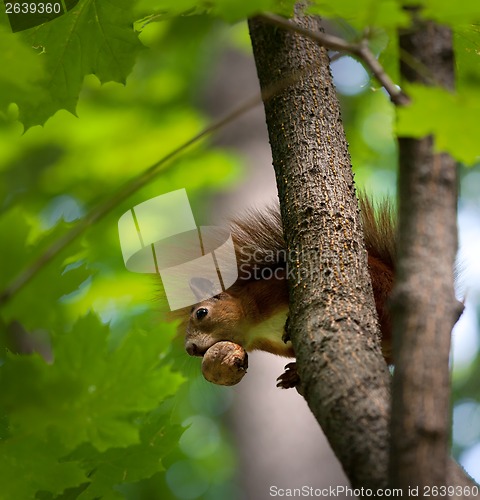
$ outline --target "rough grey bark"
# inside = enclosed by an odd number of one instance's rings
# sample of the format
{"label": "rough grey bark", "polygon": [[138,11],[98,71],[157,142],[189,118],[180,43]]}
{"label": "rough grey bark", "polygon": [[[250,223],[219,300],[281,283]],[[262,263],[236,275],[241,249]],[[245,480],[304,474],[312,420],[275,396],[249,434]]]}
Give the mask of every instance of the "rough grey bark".
{"label": "rough grey bark", "polygon": [[[388,453],[389,375],[379,347],[375,308],[367,268],[367,257],[364,245],[348,150],[326,51],[307,38],[264,23],[259,19],[252,19],[249,24],[258,75],[263,92],[275,86],[281,90],[264,102],[289,256],[289,268],[295,273],[289,278],[290,294],[290,331],[305,397],[354,487],[379,488],[386,486]],[[298,17],[296,22],[312,30],[321,30],[318,20]]]}
{"label": "rough grey bark", "polygon": [[[420,495],[425,486],[458,485],[459,477],[451,482],[456,466],[449,460],[449,438],[450,428],[449,395],[450,378],[449,365],[450,334],[459,312],[453,289],[453,270],[457,244],[456,212],[457,194],[457,176],[455,161],[446,154],[435,154],[433,137],[420,139],[404,138],[399,139],[400,160],[399,181],[399,227],[397,277],[392,299],[394,354],[396,365],[393,383],[390,477],[392,485],[407,490],[409,486],[420,486]],[[411,29],[400,36],[400,48],[410,56],[403,60],[416,61],[415,68],[402,62],[401,73],[406,81],[441,85],[452,90],[454,83],[452,37],[449,29],[430,22],[420,21],[412,10],[413,21]],[[469,484],[464,475],[463,484]]]}

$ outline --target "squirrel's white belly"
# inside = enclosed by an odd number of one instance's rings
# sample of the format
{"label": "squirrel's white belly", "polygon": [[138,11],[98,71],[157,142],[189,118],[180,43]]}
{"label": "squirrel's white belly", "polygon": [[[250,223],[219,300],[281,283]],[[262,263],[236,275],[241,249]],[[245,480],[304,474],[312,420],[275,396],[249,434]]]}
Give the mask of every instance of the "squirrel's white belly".
{"label": "squirrel's white belly", "polygon": [[291,346],[290,341],[285,344],[285,343],[282,339],[284,333],[284,329],[288,314],[288,308],[285,308],[264,321],[251,327],[251,328],[248,332],[248,341],[247,351],[250,345],[254,350],[259,342],[268,342],[277,345],[281,350]]}

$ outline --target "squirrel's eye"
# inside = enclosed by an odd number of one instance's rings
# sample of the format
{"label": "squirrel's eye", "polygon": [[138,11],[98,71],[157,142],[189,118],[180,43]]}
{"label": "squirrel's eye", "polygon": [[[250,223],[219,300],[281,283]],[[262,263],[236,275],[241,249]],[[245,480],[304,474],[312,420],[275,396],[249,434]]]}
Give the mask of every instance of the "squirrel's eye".
{"label": "squirrel's eye", "polygon": [[199,308],[196,312],[196,318],[199,320],[201,320],[208,315],[208,310],[205,308]]}

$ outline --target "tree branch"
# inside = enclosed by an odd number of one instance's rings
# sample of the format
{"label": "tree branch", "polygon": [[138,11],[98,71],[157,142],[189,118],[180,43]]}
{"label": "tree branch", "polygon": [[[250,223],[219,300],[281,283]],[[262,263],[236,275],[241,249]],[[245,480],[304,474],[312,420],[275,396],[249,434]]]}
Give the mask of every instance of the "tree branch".
{"label": "tree branch", "polygon": [[[304,77],[264,102],[289,259],[288,268],[296,271],[289,281],[290,295],[290,330],[305,397],[354,487],[385,488],[387,477],[389,394],[390,377],[379,348],[376,316],[349,156],[326,50],[317,43],[291,30],[280,29],[261,17],[250,20],[249,24],[256,65],[261,87],[265,88],[290,75],[311,68]],[[306,17],[296,19],[296,24],[309,34],[322,28],[317,19]]]}
{"label": "tree branch", "polygon": [[[392,300],[395,371],[394,375],[391,430],[390,477],[392,486],[408,491],[408,487],[419,486],[421,496],[425,486],[474,485],[449,457],[450,414],[449,409],[449,358],[451,330],[459,315],[453,287],[453,272],[457,241],[456,216],[457,190],[457,176],[455,161],[446,154],[434,152],[434,141],[431,136],[422,139],[400,138],[399,203],[399,224],[397,278]],[[431,79],[426,75],[431,74],[447,88],[452,89],[454,80],[452,39],[450,29],[419,19],[413,10],[413,24],[410,30],[400,35],[401,49],[428,70],[421,73],[403,61],[400,72],[406,80],[431,85]]]}
{"label": "tree branch", "polygon": [[399,106],[407,105],[410,101],[409,97],[392,81],[382,66],[371,51],[368,45],[368,39],[363,39],[358,44],[351,43],[339,37],[308,29],[302,26],[298,22],[294,23],[280,16],[273,14],[265,14],[258,17],[270,23],[293,32],[295,32],[314,40],[327,49],[342,51],[347,52],[360,58],[367,66],[378,81],[385,89],[388,93],[393,103]]}

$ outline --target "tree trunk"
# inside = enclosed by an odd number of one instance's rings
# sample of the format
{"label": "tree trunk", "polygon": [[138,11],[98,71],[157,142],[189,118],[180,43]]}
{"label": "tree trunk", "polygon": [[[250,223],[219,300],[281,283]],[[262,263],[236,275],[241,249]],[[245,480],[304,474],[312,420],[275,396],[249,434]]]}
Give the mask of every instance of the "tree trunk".
{"label": "tree trunk", "polygon": [[[367,267],[367,256],[364,244],[350,161],[337,99],[330,72],[328,55],[324,49],[305,37],[274,27],[254,18],[249,24],[259,80],[265,96],[273,88],[281,89],[264,103],[288,251],[290,302],[290,331],[305,397],[354,487],[379,488],[386,486],[388,455],[389,375],[379,347],[376,314]],[[297,17],[296,22],[313,30],[321,30],[318,19]]]}
{"label": "tree trunk", "polygon": [[[453,272],[457,243],[456,215],[457,187],[456,164],[449,155],[434,152],[434,141],[431,136],[421,139],[403,138],[399,139],[400,159],[399,182],[399,228],[397,274],[392,300],[395,371],[393,385],[390,476],[392,485],[408,491],[408,487],[419,487],[421,496],[425,493],[424,488],[434,486],[459,485],[450,477],[456,467],[449,458],[449,434],[450,430],[449,391],[450,384],[449,357],[451,331],[459,313],[453,286]],[[413,19],[412,28],[400,35],[400,47],[404,54],[402,61],[416,61],[415,67],[401,63],[401,74],[407,81],[425,84],[437,84],[453,90],[454,80],[452,38],[450,29],[419,19],[414,8],[411,12]]]}

